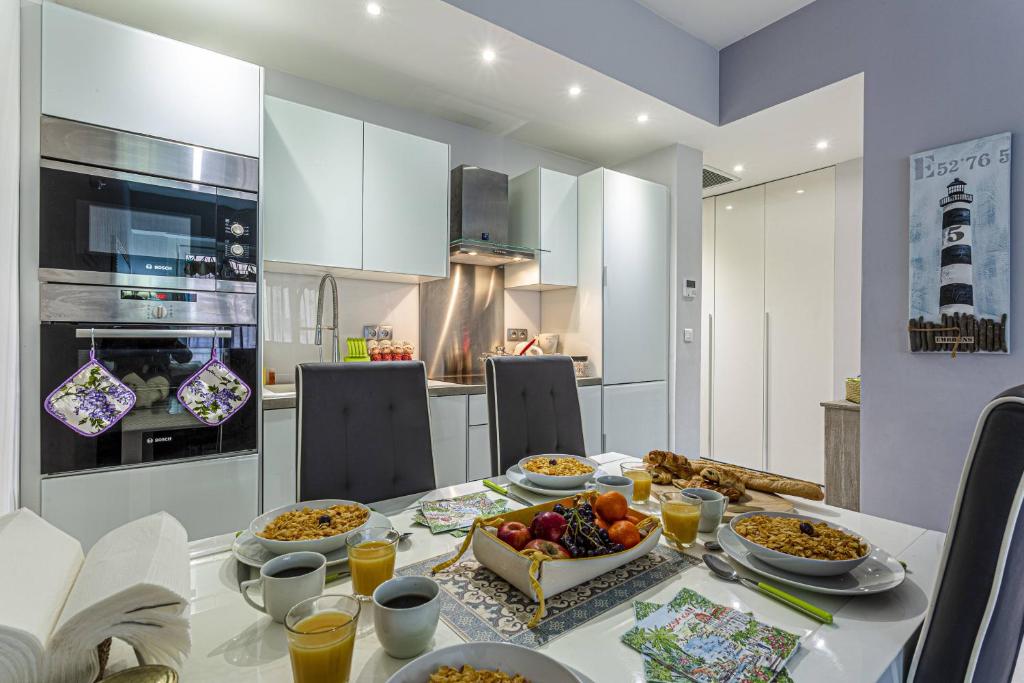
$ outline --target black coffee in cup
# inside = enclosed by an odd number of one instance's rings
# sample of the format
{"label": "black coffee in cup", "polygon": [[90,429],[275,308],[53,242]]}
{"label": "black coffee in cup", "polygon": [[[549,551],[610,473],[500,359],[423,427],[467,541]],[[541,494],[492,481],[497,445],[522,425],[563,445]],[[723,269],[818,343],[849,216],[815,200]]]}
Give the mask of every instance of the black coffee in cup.
{"label": "black coffee in cup", "polygon": [[392,609],[411,609],[425,604],[431,600],[432,598],[426,596],[414,594],[400,595],[380,604],[385,607]]}
{"label": "black coffee in cup", "polygon": [[316,570],[316,567],[290,567],[268,574],[272,578],[293,578],[303,576]]}

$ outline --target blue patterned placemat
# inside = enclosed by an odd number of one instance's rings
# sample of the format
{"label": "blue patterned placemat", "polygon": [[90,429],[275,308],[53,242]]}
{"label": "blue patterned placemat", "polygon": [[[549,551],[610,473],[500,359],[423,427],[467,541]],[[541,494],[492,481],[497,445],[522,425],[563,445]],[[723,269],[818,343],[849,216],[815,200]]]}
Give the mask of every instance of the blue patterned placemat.
{"label": "blue patterned placemat", "polygon": [[[456,564],[433,576],[441,588],[441,615],[445,622],[466,641],[507,642],[528,647],[543,645],[613,608],[632,599],[652,587],[700,563],[696,559],[659,545],[648,554],[591,580],[546,599],[546,615],[535,628],[528,630],[527,625],[538,606],[530,598],[475,560],[470,550]],[[431,569],[452,555],[447,553],[397,570],[395,574],[429,576]]]}

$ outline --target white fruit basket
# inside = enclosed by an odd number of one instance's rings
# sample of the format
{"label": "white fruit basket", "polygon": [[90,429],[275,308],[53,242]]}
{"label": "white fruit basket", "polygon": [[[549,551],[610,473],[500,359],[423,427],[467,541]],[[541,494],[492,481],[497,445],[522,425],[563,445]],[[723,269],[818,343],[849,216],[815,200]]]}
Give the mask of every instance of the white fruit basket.
{"label": "white fruit basket", "polygon": [[574,502],[574,496],[505,513],[500,516],[486,519],[477,519],[456,556],[434,568],[434,572],[442,571],[457,562],[470,546],[477,561],[514,586],[539,605],[529,626],[534,626],[543,616],[545,599],[606,573],[647,554],[658,544],[662,532],[660,519],[635,510],[631,511],[642,519],[638,526],[643,536],[638,545],[620,552],[596,557],[559,559],[549,558],[536,551],[517,551],[496,536],[497,527],[504,522],[517,521],[529,526],[537,513],[551,510],[559,503],[569,508]]}

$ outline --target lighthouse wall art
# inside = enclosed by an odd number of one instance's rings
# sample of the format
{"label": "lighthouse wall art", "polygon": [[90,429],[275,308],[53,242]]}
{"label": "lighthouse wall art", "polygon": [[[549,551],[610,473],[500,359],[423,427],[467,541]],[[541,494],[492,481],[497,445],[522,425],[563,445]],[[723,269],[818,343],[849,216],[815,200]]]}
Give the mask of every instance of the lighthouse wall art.
{"label": "lighthouse wall art", "polygon": [[911,352],[978,352],[1009,353],[1010,271],[1010,207],[1011,133],[1004,133],[916,154],[910,157],[909,294],[908,341]]}

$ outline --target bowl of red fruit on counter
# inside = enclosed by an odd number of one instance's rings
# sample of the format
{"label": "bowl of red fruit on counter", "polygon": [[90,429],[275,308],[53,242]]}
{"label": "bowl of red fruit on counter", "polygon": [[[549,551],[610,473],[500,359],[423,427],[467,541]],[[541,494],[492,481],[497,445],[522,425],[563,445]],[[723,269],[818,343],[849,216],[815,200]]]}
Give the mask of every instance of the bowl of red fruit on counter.
{"label": "bowl of red fruit on counter", "polygon": [[540,601],[533,582],[534,578],[546,598],[601,575],[646,554],[656,546],[661,535],[660,520],[629,508],[627,500],[618,492],[590,493],[504,513],[500,519],[476,529],[472,539],[473,554],[477,560],[535,601]]}

